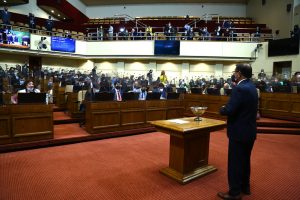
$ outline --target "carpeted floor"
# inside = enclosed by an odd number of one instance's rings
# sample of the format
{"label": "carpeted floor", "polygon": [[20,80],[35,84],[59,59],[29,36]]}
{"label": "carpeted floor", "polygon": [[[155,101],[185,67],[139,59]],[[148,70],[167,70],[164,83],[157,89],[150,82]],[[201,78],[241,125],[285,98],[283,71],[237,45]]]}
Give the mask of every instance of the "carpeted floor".
{"label": "carpeted floor", "polygon": [[[218,199],[215,193],[227,190],[227,139],[224,131],[219,131],[211,134],[209,163],[218,168],[217,172],[196,180],[186,185],[181,185],[159,173],[159,169],[168,166],[169,136],[162,133],[153,133],[81,143],[38,149],[0,154],[0,200],[7,200],[126,200],[211,200]],[[265,200],[297,200],[300,196],[300,136],[294,135],[258,135],[258,139],[255,144],[252,159],[252,194],[242,199]]]}

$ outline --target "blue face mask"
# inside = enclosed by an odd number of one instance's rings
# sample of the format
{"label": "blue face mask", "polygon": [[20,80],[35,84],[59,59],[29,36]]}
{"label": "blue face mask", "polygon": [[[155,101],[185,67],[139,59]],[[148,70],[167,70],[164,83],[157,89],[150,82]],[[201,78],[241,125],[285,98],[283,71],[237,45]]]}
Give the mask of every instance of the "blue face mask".
{"label": "blue face mask", "polygon": [[20,80],[20,85],[22,85],[26,82],[24,80]]}

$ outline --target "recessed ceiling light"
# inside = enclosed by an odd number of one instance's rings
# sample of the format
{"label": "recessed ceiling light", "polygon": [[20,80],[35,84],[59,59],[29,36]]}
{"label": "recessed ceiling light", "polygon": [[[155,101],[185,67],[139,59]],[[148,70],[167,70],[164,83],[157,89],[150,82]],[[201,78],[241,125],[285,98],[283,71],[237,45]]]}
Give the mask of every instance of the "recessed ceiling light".
{"label": "recessed ceiling light", "polygon": [[54,10],[51,10],[52,13],[54,13]]}
{"label": "recessed ceiling light", "polygon": [[65,20],[67,18],[64,17],[63,19]]}
{"label": "recessed ceiling light", "polygon": [[57,15],[60,16],[60,14]]}

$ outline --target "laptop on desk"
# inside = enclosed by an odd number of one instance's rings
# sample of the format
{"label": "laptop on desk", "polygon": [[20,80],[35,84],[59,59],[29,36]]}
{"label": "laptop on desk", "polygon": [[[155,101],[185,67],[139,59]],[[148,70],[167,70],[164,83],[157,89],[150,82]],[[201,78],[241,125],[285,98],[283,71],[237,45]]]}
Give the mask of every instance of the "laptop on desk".
{"label": "laptop on desk", "polygon": [[180,93],[177,93],[173,92],[171,93],[167,93],[167,99],[179,99]]}
{"label": "laptop on desk", "polygon": [[113,101],[114,99],[114,93],[104,92],[98,92],[100,93],[95,93],[94,96],[94,101]]}
{"label": "laptop on desk", "polygon": [[139,93],[130,92],[126,93],[128,92],[122,94],[122,99],[123,101],[138,100],[139,96]]}
{"label": "laptop on desk", "polygon": [[147,93],[146,100],[159,100],[161,95],[161,94],[157,92],[153,92],[151,93]]}
{"label": "laptop on desk", "polygon": [[32,103],[39,104],[45,104],[46,102],[46,93],[18,93],[18,104],[28,104]]}

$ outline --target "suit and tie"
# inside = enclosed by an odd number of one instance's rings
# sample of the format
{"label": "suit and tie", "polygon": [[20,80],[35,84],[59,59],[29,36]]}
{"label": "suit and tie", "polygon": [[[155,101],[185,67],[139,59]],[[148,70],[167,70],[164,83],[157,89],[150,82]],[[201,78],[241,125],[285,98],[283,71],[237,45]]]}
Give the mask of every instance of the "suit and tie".
{"label": "suit and tie", "polygon": [[258,96],[256,88],[250,79],[244,79],[239,82],[237,86],[233,88],[230,98],[227,104],[220,109],[220,114],[227,115],[227,135],[229,139],[228,158],[228,173],[229,191],[229,195],[235,196],[240,195],[241,192],[248,193],[250,186],[250,161],[251,153],[256,137],[256,120],[258,100]]}
{"label": "suit and tie", "polygon": [[112,92],[114,93],[114,100],[117,101],[122,101],[122,90],[120,89],[113,88]]}

